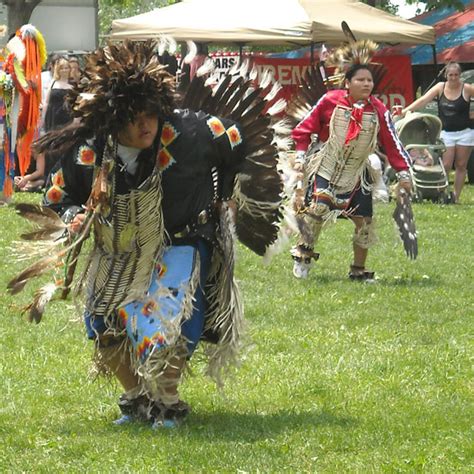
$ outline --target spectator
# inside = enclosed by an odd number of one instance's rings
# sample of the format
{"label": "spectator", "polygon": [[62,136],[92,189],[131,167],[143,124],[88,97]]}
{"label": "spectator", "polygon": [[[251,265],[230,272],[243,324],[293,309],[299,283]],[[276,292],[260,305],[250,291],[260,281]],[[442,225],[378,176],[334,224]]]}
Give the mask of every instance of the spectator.
{"label": "spectator", "polygon": [[474,95],[474,86],[462,82],[460,78],[461,68],[458,63],[452,62],[447,64],[445,74],[446,82],[440,82],[427,91],[424,95],[402,110],[402,115],[416,110],[424,106],[434,99],[438,100],[439,117],[442,123],[442,131],[441,136],[446,146],[446,151],[443,156],[444,167],[448,172],[455,165],[454,192],[454,202],[458,202],[464,185],[467,169],[467,165],[474,143],[474,133],[469,113],[471,99]]}
{"label": "spectator", "polygon": [[71,70],[70,68],[70,70],[69,83],[73,86],[77,85],[80,81],[82,74],[79,61],[77,57],[73,56],[72,56],[68,59]]}
{"label": "spectator", "polygon": [[44,186],[47,175],[46,164],[46,160],[45,155],[41,153],[34,157],[34,163],[31,164],[36,168],[32,172],[27,174],[24,176],[15,176],[14,181],[15,190],[17,191],[36,192],[40,191]]}
{"label": "spectator", "polygon": [[41,73],[42,95],[42,101],[44,102],[52,81],[53,80],[54,68],[55,63],[59,58],[58,54],[53,54],[48,56],[47,68]]}
{"label": "spectator", "polygon": [[68,105],[65,100],[69,90],[72,89],[69,79],[71,68],[66,58],[59,58],[55,64],[53,78],[50,87],[46,95],[43,108],[44,116],[44,130],[47,132],[64,126],[72,121],[72,117]]}

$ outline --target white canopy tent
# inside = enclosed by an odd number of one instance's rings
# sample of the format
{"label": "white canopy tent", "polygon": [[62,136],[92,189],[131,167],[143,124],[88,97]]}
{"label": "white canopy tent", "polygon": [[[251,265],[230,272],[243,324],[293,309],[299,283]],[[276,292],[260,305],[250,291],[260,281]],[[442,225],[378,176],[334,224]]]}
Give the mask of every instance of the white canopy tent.
{"label": "white canopy tent", "polygon": [[111,39],[119,40],[124,39],[141,40],[166,35],[174,37],[177,41],[192,40],[200,42],[250,44],[288,44],[305,45],[319,42],[336,43],[346,40],[341,28],[341,22],[346,20],[357,39],[369,38],[375,41],[393,44],[399,43],[414,44],[435,44],[434,28],[400,18],[355,0],[241,0],[237,2],[228,0],[185,0],[178,3],[130,18],[115,20],[112,25]]}

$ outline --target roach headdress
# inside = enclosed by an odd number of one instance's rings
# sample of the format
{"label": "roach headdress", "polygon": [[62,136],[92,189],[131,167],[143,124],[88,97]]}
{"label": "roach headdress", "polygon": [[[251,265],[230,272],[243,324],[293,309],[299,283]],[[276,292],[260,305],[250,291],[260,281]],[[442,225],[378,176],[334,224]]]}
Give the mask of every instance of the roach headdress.
{"label": "roach headdress", "polygon": [[352,41],[336,49],[329,57],[326,62],[330,66],[335,67],[335,73],[333,77],[338,79],[342,82],[346,71],[356,64],[363,64],[368,66],[372,66],[371,60],[378,48],[378,44],[370,40],[361,40],[357,41]]}
{"label": "roach headdress", "polygon": [[171,114],[174,108],[174,99],[175,87],[174,78],[166,70],[166,66],[160,64],[155,51],[156,45],[152,40],[142,43],[126,41],[120,44],[111,44],[93,53],[88,57],[85,69],[85,75],[74,94],[72,107],[74,115],[80,118],[83,126],[97,134],[102,132],[114,135],[129,122],[133,120],[137,113],[142,112],[154,113],[162,117]]}

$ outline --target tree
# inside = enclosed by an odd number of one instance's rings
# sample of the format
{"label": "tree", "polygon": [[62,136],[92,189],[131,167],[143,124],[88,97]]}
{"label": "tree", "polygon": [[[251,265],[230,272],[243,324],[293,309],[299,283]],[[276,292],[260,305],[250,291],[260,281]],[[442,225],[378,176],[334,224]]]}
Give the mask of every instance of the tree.
{"label": "tree", "polygon": [[[154,8],[156,8],[181,1],[182,0],[98,0],[99,10],[99,31],[103,35],[108,33],[112,22],[117,16],[117,12],[120,12],[120,17],[132,16],[149,11]],[[12,34],[21,26],[28,23],[35,8],[42,3],[42,0],[1,0],[1,2],[8,7],[8,33]]]}
{"label": "tree", "polygon": [[[418,3],[426,5],[426,10],[429,11],[437,8],[444,7],[453,7],[459,10],[464,10],[464,6],[461,0],[405,0],[407,4],[416,4]],[[398,14],[398,7],[394,5],[388,0],[361,0],[365,3],[371,6],[385,10],[393,14]]]}
{"label": "tree", "polygon": [[392,14],[397,14],[398,12],[398,7],[395,5],[391,4],[390,0],[361,0],[365,3],[373,7],[375,7],[386,11]]}
{"label": "tree", "polygon": [[16,32],[20,26],[28,23],[30,19],[32,13],[36,6],[40,4],[42,0],[2,0],[2,3],[7,6],[8,10],[8,34],[12,34]]}
{"label": "tree", "polygon": [[181,0],[99,0],[99,10],[98,14],[99,18],[99,35],[102,37],[109,34],[112,22],[114,20],[118,18],[124,18],[148,12],[148,11],[175,3],[177,3]]}
{"label": "tree", "polygon": [[464,3],[460,0],[421,0],[423,1],[415,0],[405,0],[407,4],[411,4],[422,3],[426,5],[428,11],[443,7],[453,7],[459,10],[464,10]]}

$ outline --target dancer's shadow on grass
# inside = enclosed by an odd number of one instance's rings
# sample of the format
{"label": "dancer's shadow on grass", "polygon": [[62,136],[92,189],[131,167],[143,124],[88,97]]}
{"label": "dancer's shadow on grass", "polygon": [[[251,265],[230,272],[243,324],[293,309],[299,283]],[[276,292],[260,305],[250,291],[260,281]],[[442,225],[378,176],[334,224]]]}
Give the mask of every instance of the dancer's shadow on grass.
{"label": "dancer's shadow on grass", "polygon": [[[320,293],[323,287],[331,288],[332,286],[341,284],[350,285],[359,285],[363,288],[375,289],[379,287],[406,287],[427,288],[438,287],[444,284],[442,276],[436,275],[400,275],[400,276],[376,274],[376,279],[374,283],[369,283],[358,281],[352,281],[347,276],[341,275],[329,275],[319,274],[304,280],[293,280],[298,287],[303,287],[308,290]],[[317,287],[314,286],[317,282]]]}
{"label": "dancer's shadow on grass", "polygon": [[[337,429],[349,430],[358,424],[356,419],[345,416],[338,416],[324,410],[310,409],[296,413],[291,410],[283,410],[270,413],[238,413],[229,408],[229,410],[193,411],[182,425],[176,428],[159,428],[155,433],[202,440],[215,440],[253,442],[280,434],[284,432],[311,432],[319,428],[330,427]],[[69,435],[93,431],[96,436],[100,436],[121,433],[127,437],[131,435],[148,436],[152,430],[151,423],[134,422],[126,425],[118,426],[113,424],[109,416],[100,418],[100,423],[94,422],[94,427],[90,426],[83,418],[75,417],[69,420],[67,424],[57,428],[60,435]]]}
{"label": "dancer's shadow on grass", "polygon": [[184,427],[187,435],[193,438],[211,438],[229,441],[238,441],[251,442],[277,435],[283,432],[301,432],[313,430],[323,427],[331,426],[345,429],[349,429],[357,424],[356,420],[352,418],[334,415],[328,412],[315,409],[297,413],[289,410],[284,410],[272,413],[237,413],[229,411],[192,412]]}

